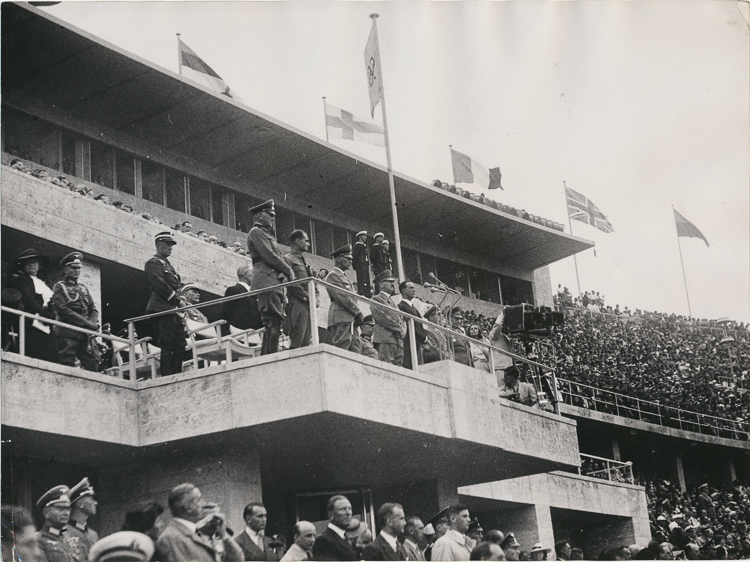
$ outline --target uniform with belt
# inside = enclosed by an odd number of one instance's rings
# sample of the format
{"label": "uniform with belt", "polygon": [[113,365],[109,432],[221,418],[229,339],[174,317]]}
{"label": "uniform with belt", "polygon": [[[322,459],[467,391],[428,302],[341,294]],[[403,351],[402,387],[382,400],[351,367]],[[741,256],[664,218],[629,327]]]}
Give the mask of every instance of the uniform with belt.
{"label": "uniform with belt", "polygon": [[[369,255],[367,245],[365,241],[359,240],[353,245],[353,268],[356,272],[357,278],[358,294],[365,296],[369,298],[372,294],[369,271],[370,265]],[[367,236],[367,231],[360,231],[356,236],[358,238]]]}
{"label": "uniform with belt", "polygon": [[[77,281],[82,265],[82,253],[72,252],[63,258],[60,263],[65,272],[65,278],[54,285],[51,307],[56,313],[59,320],[68,324],[94,331],[98,329],[98,312],[94,302],[87,288]],[[55,332],[57,337],[59,360],[62,365],[74,366],[77,357],[83,368],[90,371],[98,371],[98,359],[93,352],[94,344],[90,335],[73,329],[60,326],[55,326]]]}
{"label": "uniform with belt", "polygon": [[[307,285],[301,284],[288,287],[287,291],[288,303],[286,308],[288,325],[287,332],[291,340],[290,347],[292,349],[310,345],[311,337],[309,298]],[[313,276],[311,270],[304,257],[301,253],[290,252],[285,254],[284,258],[291,268],[296,279],[302,279]]]}
{"label": "uniform with belt", "polygon": [[69,488],[64,485],[59,485],[47,491],[37,502],[37,506],[42,509],[45,519],[42,529],[37,533],[36,538],[38,544],[48,562],[77,562],[70,544],[66,539],[66,526],[70,511]]}
{"label": "uniform with belt", "polygon": [[392,300],[388,291],[393,291],[392,285],[396,280],[391,274],[391,270],[384,270],[375,279],[375,285],[380,289],[380,283],[390,280],[391,288],[386,290],[381,290],[374,296],[372,300],[384,306],[372,306],[372,313],[375,323],[373,342],[378,351],[379,358],[383,361],[397,365],[402,365],[404,353],[403,339],[406,333],[406,327],[397,307]]}
{"label": "uniform with belt", "polygon": [[[179,294],[181,279],[167,258],[176,241],[170,232],[161,232],[154,237],[158,253],[145,263],[145,274],[151,293],[146,309],[146,314],[150,314],[175,309],[183,303],[182,299]],[[161,375],[168,375],[181,372],[185,348],[185,332],[182,318],[176,314],[169,314],[154,318],[154,328],[157,342],[161,349]]]}
{"label": "uniform with belt", "polygon": [[[253,290],[259,290],[276,286],[288,280],[295,279],[293,271],[283,258],[277,244],[274,232],[275,211],[273,200],[269,200],[248,210],[253,214],[254,225],[247,237],[248,254],[251,258],[254,266],[253,279]],[[284,314],[284,289],[277,289],[263,292],[258,295],[258,306],[265,329],[261,351],[261,356],[278,351],[279,340]]]}
{"label": "uniform with belt", "polygon": [[[362,320],[363,316],[357,304],[357,300],[353,294],[353,287],[343,270],[336,266],[327,275],[325,281],[340,288],[336,289],[327,288],[331,301],[328,316],[328,324],[333,340],[333,345],[343,349],[350,350],[353,340],[352,333],[353,323],[358,316]],[[332,252],[332,257],[352,259],[351,247],[347,245]]]}

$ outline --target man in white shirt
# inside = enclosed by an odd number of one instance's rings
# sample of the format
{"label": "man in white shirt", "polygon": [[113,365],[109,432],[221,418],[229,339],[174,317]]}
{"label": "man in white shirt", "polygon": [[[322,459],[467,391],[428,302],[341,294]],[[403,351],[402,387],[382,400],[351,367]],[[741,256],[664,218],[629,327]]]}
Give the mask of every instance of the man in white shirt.
{"label": "man in white shirt", "polygon": [[244,508],[243,517],[247,525],[245,530],[237,536],[235,540],[242,550],[246,561],[274,561],[280,559],[270,545],[271,539],[265,536],[265,530],[267,522],[267,512],[265,507],[259,502],[251,502]]}
{"label": "man in white shirt", "polygon": [[330,523],[324,533],[317,537],[313,547],[314,560],[331,560],[352,561],[361,560],[358,552],[345,537],[346,531],[352,520],[352,505],[344,495],[335,495],[328,500],[326,508]]}
{"label": "man in white shirt", "polygon": [[381,528],[379,536],[364,548],[363,555],[363,560],[396,561],[407,560],[406,555],[402,547],[397,538],[403,531],[405,526],[405,515],[402,506],[396,503],[384,503],[378,511],[377,518]]}
{"label": "man in white shirt", "polygon": [[294,527],[294,542],[286,553],[281,559],[281,562],[290,562],[312,560],[312,550],[315,540],[315,534],[316,530],[314,525],[307,521],[299,521]]}
{"label": "man in white shirt", "polygon": [[473,540],[466,536],[471,521],[468,508],[461,504],[454,504],[448,509],[449,529],[445,535],[438,539],[433,546],[431,558],[432,561],[468,561],[475,544]]}

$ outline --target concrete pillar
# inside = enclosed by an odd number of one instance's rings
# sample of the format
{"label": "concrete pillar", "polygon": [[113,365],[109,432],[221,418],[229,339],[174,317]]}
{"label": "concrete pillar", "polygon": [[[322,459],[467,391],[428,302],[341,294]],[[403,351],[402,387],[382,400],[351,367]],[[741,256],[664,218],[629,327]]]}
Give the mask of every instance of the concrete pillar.
{"label": "concrete pillar", "polygon": [[621,457],[619,441],[616,437],[611,437],[612,458],[617,461],[621,461]]}
{"label": "concrete pillar", "polygon": [[[537,504],[535,505],[527,505],[500,511],[496,513],[504,533],[513,532],[524,550],[530,550],[533,544],[540,542],[547,548],[553,548],[555,540],[550,510],[549,506]],[[547,559],[554,560],[553,551]]]}
{"label": "concrete pillar", "polygon": [[684,470],[682,456],[680,455],[675,455],[674,474],[674,478],[679,486],[681,491],[684,492],[686,491],[686,483]]}
{"label": "concrete pillar", "polygon": [[533,280],[532,284],[534,297],[534,304],[537,306],[545,306],[552,307],[554,306],[552,289],[549,268],[550,267],[546,266],[533,271]]}

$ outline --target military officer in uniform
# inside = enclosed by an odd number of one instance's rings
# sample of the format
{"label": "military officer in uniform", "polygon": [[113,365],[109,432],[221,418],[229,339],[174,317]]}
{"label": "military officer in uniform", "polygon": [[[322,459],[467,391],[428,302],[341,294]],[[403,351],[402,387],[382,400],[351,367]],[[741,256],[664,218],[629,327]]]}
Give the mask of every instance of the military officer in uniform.
{"label": "military officer in uniform", "polygon": [[352,332],[352,324],[356,328],[361,325],[364,317],[357,304],[357,300],[354,296],[352,284],[346,276],[345,271],[350,268],[353,258],[350,245],[345,245],[332,253],[335,265],[326,277],[325,281],[342,289],[340,290],[327,288],[331,301],[328,317],[328,326],[335,346],[343,349],[350,350],[353,341]]}
{"label": "military officer in uniform", "polygon": [[[78,252],[72,252],[64,257],[59,264],[63,267],[64,279],[54,284],[51,307],[56,313],[59,320],[68,324],[95,331],[99,328],[98,319],[98,312],[94,302],[87,288],[82,284],[78,283],[82,267],[82,254]],[[98,361],[93,352],[93,347],[90,335],[68,328],[56,326],[55,333],[57,338],[59,358],[61,364],[75,367],[75,361],[78,357],[83,368],[90,371],[98,371]]]}
{"label": "military officer in uniform", "polygon": [[375,241],[372,246],[371,253],[371,262],[373,273],[375,277],[386,269],[391,269],[388,267],[389,261],[389,257],[382,244],[384,237],[383,233],[376,233],[374,237]]}
{"label": "military officer in uniform", "polygon": [[[146,314],[172,310],[184,305],[185,301],[179,294],[181,279],[171,264],[168,259],[176,242],[171,232],[159,232],[155,237],[156,254],[145,263],[145,270],[146,278],[152,292],[146,308]],[[156,339],[161,349],[161,374],[165,376],[181,372],[185,347],[185,332],[182,318],[177,314],[167,314],[154,319]]]}
{"label": "military officer in uniform", "polygon": [[[296,278],[292,269],[283,258],[276,241],[274,224],[275,220],[274,200],[269,200],[248,210],[253,216],[254,225],[247,237],[248,254],[251,258],[254,267],[253,278],[253,290],[265,289]],[[258,295],[258,306],[265,329],[261,351],[261,355],[274,353],[278,350],[279,340],[284,314],[284,289],[278,289],[264,292]]]}
{"label": "military officer in uniform", "polygon": [[360,328],[361,332],[360,343],[361,341],[361,348],[360,353],[365,356],[376,359],[379,359],[378,351],[374,347],[372,342],[375,326],[375,322],[372,315],[368,315],[364,317],[363,322]]}
{"label": "military officer in uniform", "polygon": [[88,527],[88,519],[95,515],[98,503],[96,499],[94,490],[86,476],[68,492],[71,505],[71,512],[68,526],[65,532],[65,541],[70,545],[76,559],[80,562],[88,561],[90,549],[99,539],[98,534],[92,529]]}
{"label": "military officer in uniform", "polygon": [[76,562],[70,546],[65,540],[64,535],[70,517],[71,507],[68,494],[69,488],[63,484],[49,490],[38,500],[37,504],[42,510],[45,521],[41,531],[37,535],[37,540],[48,562]]}
{"label": "military officer in uniform", "polygon": [[356,273],[357,277],[358,294],[365,296],[369,298],[372,296],[371,285],[369,273],[370,263],[369,255],[366,241],[367,237],[367,231],[361,231],[356,234],[357,240],[353,248],[353,267]]}
{"label": "military officer in uniform", "polygon": [[[291,340],[290,347],[292,349],[310,345],[311,339],[310,314],[308,288],[306,284],[287,287],[288,300],[287,309],[287,319],[288,327],[287,332]],[[310,242],[307,233],[302,230],[295,230],[289,235],[290,251],[283,257],[294,272],[295,278],[302,279],[313,276],[312,272],[304,257],[303,253],[309,250]]]}

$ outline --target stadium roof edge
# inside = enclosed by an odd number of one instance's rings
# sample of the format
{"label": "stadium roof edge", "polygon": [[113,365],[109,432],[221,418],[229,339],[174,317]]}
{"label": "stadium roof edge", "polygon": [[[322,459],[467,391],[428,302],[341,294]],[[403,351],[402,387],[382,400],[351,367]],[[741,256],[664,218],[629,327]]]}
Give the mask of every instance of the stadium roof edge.
{"label": "stadium roof edge", "polygon": [[[238,179],[341,213],[345,213],[366,224],[376,224],[390,231],[391,217],[386,168],[300,130],[128,52],[26,3],[3,4],[3,90],[11,89],[52,104],[65,111],[135,137],[145,139],[178,156],[191,159]],[[394,171],[402,237],[452,247],[514,267],[534,270],[594,246],[594,242],[533,223],[454,194]],[[25,45],[35,46],[31,57]]]}

